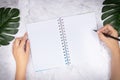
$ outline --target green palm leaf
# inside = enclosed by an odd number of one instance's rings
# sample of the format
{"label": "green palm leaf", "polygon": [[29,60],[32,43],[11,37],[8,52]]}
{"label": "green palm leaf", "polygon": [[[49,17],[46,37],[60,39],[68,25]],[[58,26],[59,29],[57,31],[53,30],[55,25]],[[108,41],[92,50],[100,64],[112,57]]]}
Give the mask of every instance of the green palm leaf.
{"label": "green palm leaf", "polygon": [[8,45],[10,42],[11,41],[14,39],[14,36],[12,36],[18,32],[19,23],[20,19],[19,15],[20,13],[19,9],[15,8],[11,9],[12,8],[6,8],[2,7],[1,9],[0,7],[0,46],[3,45]]}
{"label": "green palm leaf", "polygon": [[118,31],[119,37],[120,35],[120,0],[105,0],[103,3],[104,7],[103,5],[102,12],[103,13],[101,17],[101,18],[103,21],[103,25],[110,24]]}

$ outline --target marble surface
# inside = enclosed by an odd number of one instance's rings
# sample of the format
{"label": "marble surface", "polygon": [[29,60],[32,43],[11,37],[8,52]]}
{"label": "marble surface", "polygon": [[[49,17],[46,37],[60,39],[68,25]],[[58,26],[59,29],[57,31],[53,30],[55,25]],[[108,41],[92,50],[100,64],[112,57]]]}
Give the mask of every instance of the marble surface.
{"label": "marble surface", "polygon": [[[21,11],[21,24],[19,28],[19,32],[15,35],[17,37],[22,36],[26,30],[26,26],[25,28],[26,23],[31,23],[35,22],[40,21],[51,19],[62,16],[68,16],[85,13],[88,12],[95,12],[96,16],[96,19],[98,27],[100,27],[102,26],[102,22],[100,18],[102,5],[103,0],[0,0],[0,7],[4,6],[7,7],[16,7],[20,9]],[[91,76],[81,75],[83,74],[79,72],[80,70],[78,66],[71,66],[67,68],[61,68],[57,70],[51,70],[44,72],[37,72],[39,73],[34,72],[32,64],[31,55],[30,58],[27,70],[27,80],[109,80],[109,73],[110,75],[109,68],[109,61],[108,54],[103,54],[104,60],[105,60],[104,63],[106,63],[103,68],[103,72],[105,73],[98,77],[99,76]],[[14,59],[12,55],[12,41],[11,44],[7,46],[4,46],[0,47],[0,80],[14,80],[15,74],[15,70],[16,68]]]}

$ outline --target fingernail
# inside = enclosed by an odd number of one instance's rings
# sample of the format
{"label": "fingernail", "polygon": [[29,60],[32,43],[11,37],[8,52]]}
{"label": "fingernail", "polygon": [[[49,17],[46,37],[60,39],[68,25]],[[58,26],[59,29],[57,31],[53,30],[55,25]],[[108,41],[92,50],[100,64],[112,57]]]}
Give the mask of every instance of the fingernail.
{"label": "fingernail", "polygon": [[97,31],[98,35],[100,32],[101,31]]}
{"label": "fingernail", "polygon": [[30,43],[29,39],[27,39],[27,42]]}
{"label": "fingernail", "polygon": [[26,31],[25,35],[27,36],[28,35]]}
{"label": "fingernail", "polygon": [[25,38],[27,39],[28,38],[27,31],[25,34]]}

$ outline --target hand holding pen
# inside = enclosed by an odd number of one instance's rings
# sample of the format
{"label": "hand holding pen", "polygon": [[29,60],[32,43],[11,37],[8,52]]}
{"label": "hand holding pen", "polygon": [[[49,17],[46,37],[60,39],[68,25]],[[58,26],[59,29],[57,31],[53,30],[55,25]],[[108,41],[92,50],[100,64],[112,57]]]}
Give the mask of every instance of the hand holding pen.
{"label": "hand holding pen", "polygon": [[[105,25],[105,26],[98,30],[97,31],[98,35],[101,41],[102,40],[107,46],[107,47],[111,49],[112,50],[114,50],[116,46],[118,47],[119,46],[118,42],[119,38],[118,40],[118,34],[116,30],[110,25]],[[96,31],[95,29],[94,31]]]}
{"label": "hand holding pen", "polygon": [[118,38],[118,34],[116,30],[110,25],[105,25],[105,26],[98,30],[97,32],[100,39],[100,40],[104,42],[109,49],[111,53],[111,76],[110,80],[120,80],[120,49],[118,41],[119,39]]}
{"label": "hand holding pen", "polygon": [[[103,33],[105,37],[108,37],[118,41],[120,41],[120,39],[116,37],[109,35],[111,34]],[[99,30],[92,30],[96,32]]]}

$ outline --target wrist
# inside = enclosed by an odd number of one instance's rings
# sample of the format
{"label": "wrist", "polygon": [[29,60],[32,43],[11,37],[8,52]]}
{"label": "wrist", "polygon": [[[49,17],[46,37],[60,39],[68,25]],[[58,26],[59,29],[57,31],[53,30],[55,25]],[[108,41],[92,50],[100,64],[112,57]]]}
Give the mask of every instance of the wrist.
{"label": "wrist", "polygon": [[119,47],[115,47],[111,49],[112,56],[113,55],[117,55],[115,54],[120,55],[120,48]]}
{"label": "wrist", "polygon": [[26,65],[18,64],[16,64],[16,70],[18,70],[22,72],[22,71],[26,71],[26,67],[28,67]]}
{"label": "wrist", "polygon": [[17,66],[16,64],[16,80],[25,80],[26,72],[26,67]]}
{"label": "wrist", "polygon": [[112,46],[111,44],[111,47],[109,47],[112,53],[115,53],[120,51],[119,44],[117,41],[116,44],[115,42]]}

